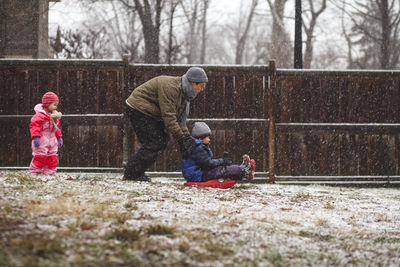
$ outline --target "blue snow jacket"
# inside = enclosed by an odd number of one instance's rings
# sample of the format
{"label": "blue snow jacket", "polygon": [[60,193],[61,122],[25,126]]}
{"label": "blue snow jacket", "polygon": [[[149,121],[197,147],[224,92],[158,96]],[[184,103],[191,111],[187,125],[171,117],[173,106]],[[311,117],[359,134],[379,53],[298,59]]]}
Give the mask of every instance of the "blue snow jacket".
{"label": "blue snow jacket", "polygon": [[223,159],[213,159],[213,154],[208,145],[204,144],[201,140],[195,138],[196,145],[193,147],[191,155],[188,159],[182,161],[181,168],[182,166],[182,173],[187,182],[201,182],[202,180],[203,171],[206,171],[222,165],[224,161]]}

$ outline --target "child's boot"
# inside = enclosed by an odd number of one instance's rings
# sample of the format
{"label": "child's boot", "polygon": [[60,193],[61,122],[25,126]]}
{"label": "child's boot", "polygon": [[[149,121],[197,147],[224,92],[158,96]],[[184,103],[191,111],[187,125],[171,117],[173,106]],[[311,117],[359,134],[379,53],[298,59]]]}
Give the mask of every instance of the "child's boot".
{"label": "child's boot", "polygon": [[255,165],[256,167],[255,163],[255,160],[253,159],[252,158],[251,163],[249,176],[249,180],[253,180],[254,179]]}
{"label": "child's boot", "polygon": [[243,157],[244,159],[244,163],[249,163],[245,166],[241,165],[244,169],[245,174],[244,176],[246,179],[253,180],[254,176],[255,166],[255,161],[253,158],[251,161],[248,155],[244,155]]}
{"label": "child's boot", "polygon": [[244,155],[243,156],[243,160],[240,166],[246,169],[246,167],[247,169],[249,165],[250,167],[250,157],[246,154]]}

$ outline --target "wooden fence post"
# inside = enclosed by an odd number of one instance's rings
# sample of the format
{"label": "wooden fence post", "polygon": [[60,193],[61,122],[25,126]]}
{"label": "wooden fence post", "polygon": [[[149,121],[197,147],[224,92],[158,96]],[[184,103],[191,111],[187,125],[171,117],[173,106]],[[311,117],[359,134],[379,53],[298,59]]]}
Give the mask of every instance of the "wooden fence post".
{"label": "wooden fence post", "polygon": [[276,87],[276,70],[275,61],[271,60],[269,63],[268,87],[268,100],[269,122],[269,183],[275,183],[275,111],[274,104],[275,100],[274,98],[274,94]]}
{"label": "wooden fence post", "polygon": [[[128,120],[125,116],[125,111],[122,118],[123,122],[123,130],[122,128],[123,134],[123,154],[122,156],[123,160],[122,167],[124,168],[125,165],[128,160],[129,155],[128,154],[128,131],[129,127]],[[128,87],[129,89],[130,79],[129,64],[129,60],[127,55],[123,55],[123,94],[124,100],[127,95]],[[120,104],[124,105],[124,102]]]}

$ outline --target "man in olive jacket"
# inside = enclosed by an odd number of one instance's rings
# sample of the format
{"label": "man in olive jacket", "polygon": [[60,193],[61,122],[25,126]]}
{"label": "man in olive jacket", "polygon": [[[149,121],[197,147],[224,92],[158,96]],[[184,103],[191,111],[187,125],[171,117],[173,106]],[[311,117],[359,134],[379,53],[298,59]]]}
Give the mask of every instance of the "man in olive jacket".
{"label": "man in olive jacket", "polygon": [[131,94],[126,100],[126,113],[142,146],[136,153],[129,157],[128,161],[125,168],[124,180],[145,181],[150,181],[150,178],[145,175],[145,171],[153,165],[157,158],[167,146],[170,133],[177,140],[181,151],[182,157],[186,158],[190,153],[191,148],[195,143],[194,139],[190,136],[186,123],[186,119],[189,113],[189,104],[199,93],[205,89],[208,78],[205,72],[202,68],[192,67],[182,76],[158,76],[151,79],[133,90]]}

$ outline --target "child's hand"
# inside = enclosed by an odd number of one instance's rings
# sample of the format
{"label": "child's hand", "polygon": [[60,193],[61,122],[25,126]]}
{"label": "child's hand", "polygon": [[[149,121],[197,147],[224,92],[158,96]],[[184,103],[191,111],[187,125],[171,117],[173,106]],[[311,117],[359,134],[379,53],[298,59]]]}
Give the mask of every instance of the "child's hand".
{"label": "child's hand", "polygon": [[58,146],[59,148],[63,146],[63,141],[62,137],[58,137],[57,139],[58,143]]}
{"label": "child's hand", "polygon": [[51,115],[51,118],[54,120],[60,119],[62,117],[62,113],[57,111],[58,110],[54,110]]}
{"label": "child's hand", "polygon": [[40,138],[38,137],[33,137],[33,143],[35,147],[39,147],[40,145]]}
{"label": "child's hand", "polygon": [[231,160],[227,158],[223,158],[222,166],[228,166],[232,165],[232,161]]}

